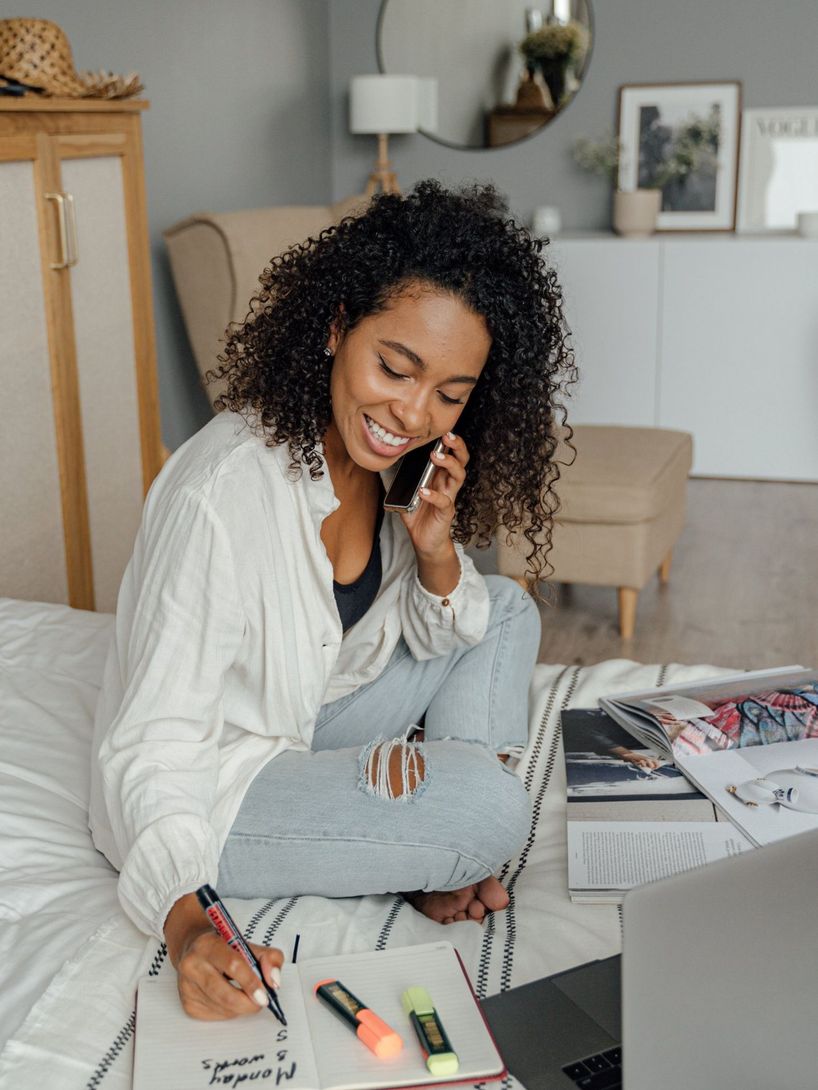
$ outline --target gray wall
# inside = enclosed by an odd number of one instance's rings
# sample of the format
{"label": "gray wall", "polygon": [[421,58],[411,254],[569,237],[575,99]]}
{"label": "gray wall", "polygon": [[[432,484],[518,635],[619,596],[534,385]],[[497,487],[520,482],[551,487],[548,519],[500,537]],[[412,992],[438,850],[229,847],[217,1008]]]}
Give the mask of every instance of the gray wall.
{"label": "gray wall", "polygon": [[[374,139],[347,133],[347,87],[351,75],[377,71],[374,39],[379,0],[73,0],[40,0],[35,14],[58,22],[69,35],[77,68],[140,71],[152,107],[143,117],[148,203],[151,228],[160,395],[164,440],[172,450],[211,417],[184,330],[168,268],[160,231],[194,211],[239,209],[281,203],[324,203],[362,190],[376,152]],[[595,0],[596,45],[587,80],[575,101],[550,127],[524,143],[506,149],[458,152],[416,135],[391,138],[390,151],[404,188],[421,177],[436,176],[448,182],[491,178],[508,194],[515,212],[526,219],[539,203],[558,204],[567,228],[607,227],[609,198],[605,183],[576,171],[567,152],[576,135],[597,135],[613,124],[617,86],[623,82],[708,79],[742,79],[746,106],[807,105],[818,101],[814,58],[818,32],[818,1],[788,0],[779,5],[757,0]]]}
{"label": "gray wall", "polygon": [[327,107],[329,66],[327,0],[40,0],[33,15],[57,22],[69,36],[77,69],[139,71],[151,106],[143,115],[146,179],[151,236],[162,429],[166,445],[173,450],[212,416],[186,337],[169,272],[160,231],[198,210],[220,211],[285,203],[326,203],[330,196],[330,133]]}
{"label": "gray wall", "polygon": [[[818,44],[818,1],[786,0],[776,5],[768,0],[594,0],[595,45],[586,80],[576,98],[550,126],[522,143],[506,148],[466,151],[451,150],[419,135],[390,138],[390,155],[404,189],[422,177],[435,176],[450,183],[491,179],[506,193],[516,214],[528,220],[537,204],[558,205],[567,230],[609,227],[609,192],[606,182],[580,172],[571,162],[569,148],[578,135],[597,137],[614,126],[618,86],[623,83],[738,79],[743,82],[744,106],[801,106],[818,104],[815,55]],[[333,198],[362,189],[376,152],[374,137],[349,135],[347,121],[347,86],[351,75],[376,72],[375,27],[381,0],[329,0],[332,74]]]}

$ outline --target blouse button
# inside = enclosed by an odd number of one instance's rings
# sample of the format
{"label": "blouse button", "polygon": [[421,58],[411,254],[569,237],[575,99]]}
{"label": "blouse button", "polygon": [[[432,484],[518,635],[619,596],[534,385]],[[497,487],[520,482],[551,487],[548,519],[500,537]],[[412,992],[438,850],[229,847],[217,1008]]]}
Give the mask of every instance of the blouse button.
{"label": "blouse button", "polygon": [[448,597],[442,599],[442,606],[446,607],[450,606],[450,601]]}

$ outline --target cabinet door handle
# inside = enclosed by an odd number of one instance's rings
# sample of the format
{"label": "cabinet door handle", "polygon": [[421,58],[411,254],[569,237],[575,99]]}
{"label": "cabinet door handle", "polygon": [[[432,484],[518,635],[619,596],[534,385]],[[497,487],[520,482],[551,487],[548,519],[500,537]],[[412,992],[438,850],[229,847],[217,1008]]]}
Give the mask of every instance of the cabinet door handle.
{"label": "cabinet door handle", "polygon": [[[70,267],[76,264],[78,259],[77,249],[76,222],[72,195],[60,193],[46,193],[45,198],[56,203],[58,214],[60,261],[55,263],[50,263],[50,268],[55,270]],[[68,211],[70,208],[70,220]]]}
{"label": "cabinet door handle", "polygon": [[78,263],[79,258],[75,207],[73,195],[67,192],[63,194],[65,204],[67,235],[67,264],[69,267],[74,266]]}

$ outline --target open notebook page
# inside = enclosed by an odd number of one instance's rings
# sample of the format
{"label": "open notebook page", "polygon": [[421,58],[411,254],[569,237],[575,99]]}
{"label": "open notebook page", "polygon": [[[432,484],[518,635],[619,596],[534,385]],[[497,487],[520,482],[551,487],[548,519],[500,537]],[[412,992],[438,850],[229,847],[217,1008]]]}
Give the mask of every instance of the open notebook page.
{"label": "open notebook page", "polygon": [[[422,986],[429,992],[453,1048],[459,1057],[460,1069],[452,1078],[453,1082],[501,1075],[504,1068],[453,947],[447,941],[400,949],[299,960],[298,966],[321,1085],[325,1090],[347,1090],[386,1087],[414,1086],[440,1081],[428,1071],[414,1031],[401,1005],[402,992],[412,986]],[[312,994],[316,982],[335,977],[403,1037],[404,1046],[400,1055],[388,1060],[379,1060],[325,1004]]]}
{"label": "open notebook page", "polygon": [[[419,985],[428,989],[461,1065],[452,1082],[500,1075],[504,1068],[451,944],[443,942],[374,953],[338,955],[283,966],[280,999],[289,1025],[283,1028],[269,1011],[224,1022],[203,1022],[187,1017],[178,999],[175,974],[140,980],[138,991],[133,1090],[155,1090],[171,1086],[175,1090],[202,1090],[206,1087],[285,1086],[293,1090],[350,1090],[421,1085],[438,1081],[427,1070],[415,1033],[400,1003],[404,989]],[[379,1060],[340,1019],[313,995],[314,984],[330,977],[337,978],[399,1033],[405,1044],[400,1055],[390,1060]]]}
{"label": "open notebook page", "polygon": [[315,1067],[298,976],[298,966],[285,966],[282,973],[281,1001],[288,1024],[284,1028],[269,1010],[260,1010],[258,1014],[223,1022],[206,1022],[187,1017],[177,995],[176,975],[143,978],[139,983],[136,1023],[133,1090],[158,1090],[163,1087],[178,1090],[202,1090],[209,1087],[285,1086],[293,1090],[321,1090]]}

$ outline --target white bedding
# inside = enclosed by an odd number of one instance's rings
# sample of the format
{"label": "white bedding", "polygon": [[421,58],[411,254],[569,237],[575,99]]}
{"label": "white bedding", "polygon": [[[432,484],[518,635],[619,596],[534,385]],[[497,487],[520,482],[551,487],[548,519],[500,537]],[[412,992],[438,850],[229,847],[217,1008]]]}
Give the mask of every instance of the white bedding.
{"label": "white bedding", "polygon": [[[113,617],[54,605],[0,599],[0,963],[4,967],[0,1003],[0,1087],[126,1090],[131,1084],[135,981],[145,973],[172,972],[162,946],[138,932],[118,908],[115,872],[93,847],[86,827],[87,767],[94,707]],[[534,816],[529,844],[501,875],[511,894],[510,908],[481,926],[466,922],[443,928],[419,915],[396,896],[334,900],[306,897],[275,901],[229,902],[236,918],[254,940],[279,946],[289,955],[296,932],[301,934],[300,955],[310,956],[432,941],[443,934],[459,948],[480,997],[618,950],[620,937],[619,914],[613,906],[571,904],[565,886],[564,773],[558,717],[562,707],[594,706],[599,695],[720,673],[711,667],[648,666],[617,659],[588,668],[538,665],[531,689],[531,741],[518,770],[532,796]]]}

